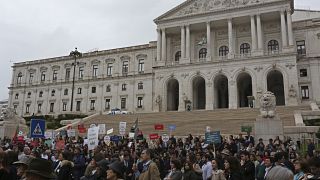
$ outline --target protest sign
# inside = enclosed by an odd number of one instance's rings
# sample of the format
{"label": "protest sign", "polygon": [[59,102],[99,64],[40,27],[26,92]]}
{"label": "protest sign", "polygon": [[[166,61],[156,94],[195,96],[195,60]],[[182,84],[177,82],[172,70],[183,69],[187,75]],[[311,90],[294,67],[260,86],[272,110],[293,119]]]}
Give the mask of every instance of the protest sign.
{"label": "protest sign", "polygon": [[106,134],[106,128],[105,124],[98,124],[99,130],[99,134]]}
{"label": "protest sign", "polygon": [[99,141],[98,140],[99,131],[99,127],[91,127],[93,128],[89,128],[88,131],[88,150],[92,150],[97,146]]}
{"label": "protest sign", "polygon": [[205,135],[205,143],[207,144],[214,143],[218,144],[216,143],[221,143],[220,131],[215,131],[211,132],[206,132]]}
{"label": "protest sign", "polygon": [[123,136],[124,134],[125,136],[126,128],[126,122],[120,122],[119,125],[119,134]]}
{"label": "protest sign", "polygon": [[108,130],[107,131],[107,135],[114,133],[113,132],[113,128],[112,128]]}

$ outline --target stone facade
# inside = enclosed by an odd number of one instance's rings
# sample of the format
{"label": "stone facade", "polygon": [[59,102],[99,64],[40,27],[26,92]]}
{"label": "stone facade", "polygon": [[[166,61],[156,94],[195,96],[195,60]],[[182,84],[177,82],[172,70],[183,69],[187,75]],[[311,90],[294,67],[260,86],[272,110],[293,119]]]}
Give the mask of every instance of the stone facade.
{"label": "stone facade", "polygon": [[[320,52],[318,47],[320,43],[320,11],[294,10],[292,0],[188,0],[154,20],[157,25],[157,41],[145,45],[85,53],[78,59],[68,56],[17,63],[13,64],[13,74],[10,88],[9,106],[15,108],[17,113],[22,116],[46,114],[56,115],[65,113],[75,113],[92,114],[100,111],[105,112],[115,107],[135,113],[195,110],[201,109],[210,110],[221,108],[228,108],[232,109],[251,106],[260,107],[258,102],[250,104],[248,100],[253,98],[258,99],[266,91],[272,91],[277,98],[277,105],[294,106],[312,101],[320,102]],[[74,87],[73,110],[71,111],[71,99],[73,79],[73,73],[75,78]],[[75,64],[75,73],[73,70]]]}

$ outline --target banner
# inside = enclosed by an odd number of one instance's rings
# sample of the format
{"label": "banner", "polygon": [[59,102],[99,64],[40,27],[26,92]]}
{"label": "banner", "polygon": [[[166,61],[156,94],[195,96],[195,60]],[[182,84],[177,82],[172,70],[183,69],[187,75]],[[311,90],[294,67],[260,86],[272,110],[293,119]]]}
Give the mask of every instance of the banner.
{"label": "banner", "polygon": [[86,129],[84,125],[85,124],[79,124],[78,127],[78,132],[81,133],[86,133]]}
{"label": "banner", "polygon": [[213,143],[217,144],[222,142],[221,141],[220,131],[215,131],[211,132],[206,132],[205,135],[205,143],[208,144]]}
{"label": "banner", "polygon": [[45,120],[43,119],[31,119],[30,126],[30,137],[33,138],[45,138]]}
{"label": "banner", "polygon": [[163,130],[164,129],[164,125],[162,124],[155,124],[154,126],[155,130]]}
{"label": "banner", "polygon": [[107,130],[107,135],[112,134],[114,130],[113,129],[112,127],[111,129]]}
{"label": "banner", "polygon": [[106,128],[105,124],[98,124],[99,130],[99,134],[106,134]]}
{"label": "banner", "polygon": [[119,125],[119,134],[123,136],[124,134],[125,136],[126,128],[126,122],[120,122]]}
{"label": "banner", "polygon": [[92,150],[97,146],[99,141],[98,139],[99,131],[99,127],[91,127],[93,128],[89,128],[88,131],[88,150]]}
{"label": "banner", "polygon": [[149,136],[150,140],[154,140],[159,138],[159,135],[157,134],[150,134]]}

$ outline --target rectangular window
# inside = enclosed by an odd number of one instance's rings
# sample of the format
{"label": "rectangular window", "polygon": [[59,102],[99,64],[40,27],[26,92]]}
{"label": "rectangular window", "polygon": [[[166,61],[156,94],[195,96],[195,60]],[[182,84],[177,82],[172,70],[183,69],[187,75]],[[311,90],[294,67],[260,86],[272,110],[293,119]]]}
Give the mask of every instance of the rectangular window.
{"label": "rectangular window", "polygon": [[38,113],[41,113],[42,104],[40,102],[38,105]]}
{"label": "rectangular window", "polygon": [[79,79],[83,79],[84,75],[84,67],[79,67]]}
{"label": "rectangular window", "polygon": [[67,109],[67,103],[65,102],[63,102],[63,111],[66,111]]}
{"label": "rectangular window", "polygon": [[76,101],[76,111],[80,111],[81,103],[81,101]]}
{"label": "rectangular window", "polygon": [[307,69],[300,69],[300,77],[307,77],[308,73],[307,75]]}
{"label": "rectangular window", "polygon": [[54,69],[53,74],[53,81],[57,81],[57,74],[58,74],[56,69],[55,71]]}
{"label": "rectangular window", "polygon": [[111,92],[111,85],[107,85],[106,88],[106,92]]}
{"label": "rectangular window", "polygon": [[55,95],[55,90],[52,90],[51,95],[53,98]]}
{"label": "rectangular window", "polygon": [[70,79],[70,75],[71,69],[69,68],[66,69],[65,79],[68,80]]}
{"label": "rectangular window", "polygon": [[303,41],[298,41],[296,42],[297,46],[297,51],[298,55],[306,55],[306,53],[305,40],[301,40]]}
{"label": "rectangular window", "polygon": [[127,75],[128,74],[128,70],[129,62],[128,61],[124,61],[123,64],[122,69],[122,73],[123,75]]}
{"label": "rectangular window", "polygon": [[142,108],[143,106],[143,97],[138,97],[138,103],[137,101],[138,105],[137,103],[137,108]]}
{"label": "rectangular window", "polygon": [[126,109],[126,98],[121,98],[121,109]]}
{"label": "rectangular window", "polygon": [[44,82],[46,77],[45,78],[46,74],[44,73],[47,73],[43,71],[42,73],[41,71],[41,82]]}
{"label": "rectangular window", "polygon": [[65,89],[64,91],[64,95],[68,95],[68,89]]}
{"label": "rectangular window", "polygon": [[90,105],[90,110],[95,110],[95,100],[91,100]]}
{"label": "rectangular window", "polygon": [[126,89],[126,84],[122,84],[122,91],[126,91],[127,87]]}
{"label": "rectangular window", "polygon": [[138,84],[138,90],[142,90],[143,88],[143,83],[141,82],[139,83]]}
{"label": "rectangular window", "polygon": [[39,93],[39,97],[43,97],[43,91],[40,91]]}
{"label": "rectangular window", "polygon": [[308,86],[301,86],[301,89],[302,99],[309,99],[309,90]]}
{"label": "rectangular window", "polygon": [[32,84],[34,76],[34,74],[32,73],[30,73],[29,78],[29,83]]}
{"label": "rectangular window", "polygon": [[82,88],[78,88],[77,90],[77,94],[81,94],[82,92]]}
{"label": "rectangular window", "polygon": [[26,107],[26,113],[31,113],[29,112],[30,108],[30,104],[27,104]]}
{"label": "rectangular window", "polygon": [[27,98],[31,98],[31,92],[28,92],[27,97]]}
{"label": "rectangular window", "polygon": [[17,92],[15,95],[15,99],[18,99],[19,98],[19,94]]}
{"label": "rectangular window", "polygon": [[144,59],[140,59],[139,62],[138,67],[138,71],[139,73],[143,73],[144,71]]}
{"label": "rectangular window", "polygon": [[50,103],[50,112],[54,112],[54,103]]}
{"label": "rectangular window", "polygon": [[16,110],[18,106],[19,105],[15,105],[13,106],[16,113]]}
{"label": "rectangular window", "polygon": [[94,77],[97,77],[98,73],[98,65],[93,65],[93,71],[92,74],[93,72],[92,76]]}
{"label": "rectangular window", "polygon": [[110,99],[106,99],[105,102],[105,110],[109,110],[110,108],[110,102],[111,100]]}
{"label": "rectangular window", "polygon": [[92,93],[96,93],[96,87],[92,87]]}
{"label": "rectangular window", "polygon": [[107,68],[107,76],[112,76],[112,66],[113,64],[112,63],[108,63]]}

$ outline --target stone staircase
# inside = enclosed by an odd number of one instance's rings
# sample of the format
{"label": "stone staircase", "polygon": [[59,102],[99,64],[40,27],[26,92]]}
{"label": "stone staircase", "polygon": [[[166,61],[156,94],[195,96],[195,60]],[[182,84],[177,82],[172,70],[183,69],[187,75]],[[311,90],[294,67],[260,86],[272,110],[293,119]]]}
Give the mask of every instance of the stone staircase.
{"label": "stone staircase", "polygon": [[[241,132],[241,126],[254,126],[254,122],[259,113],[259,109],[245,108],[231,110],[229,109],[220,109],[208,111],[203,110],[187,112],[172,112],[150,113],[120,115],[109,115],[97,114],[86,118],[83,122],[87,128],[92,124],[106,124],[106,129],[114,128],[114,134],[118,134],[119,130],[119,122],[123,121],[127,122],[127,127],[126,131],[128,134],[137,117],[139,121],[139,129],[146,135],[154,133],[160,134],[165,133],[169,134],[168,125],[176,125],[176,129],[172,134],[179,136],[183,136],[189,134],[204,134],[206,126],[210,126],[213,131],[219,130],[223,134],[237,134]],[[294,110],[310,110],[310,106],[295,106],[293,107],[277,107],[276,113],[277,112],[284,124],[284,126],[295,126],[294,115]],[[166,128],[162,131],[154,131],[154,124],[163,124]],[[72,125],[76,128],[76,125]]]}

